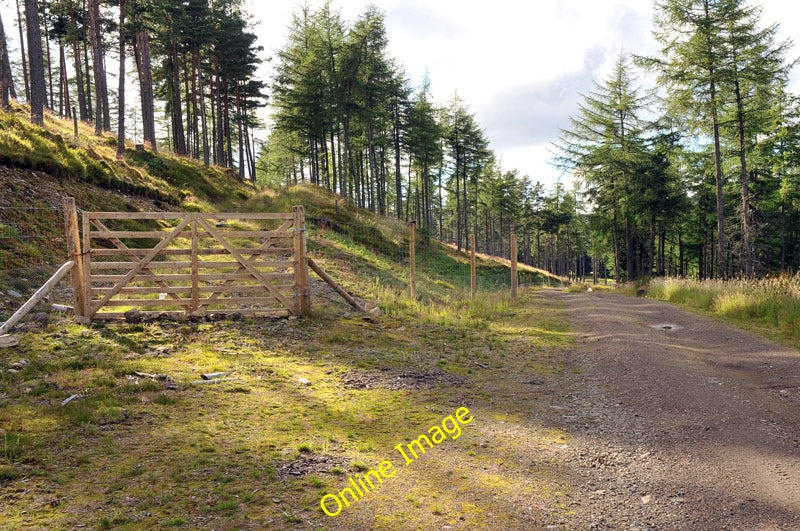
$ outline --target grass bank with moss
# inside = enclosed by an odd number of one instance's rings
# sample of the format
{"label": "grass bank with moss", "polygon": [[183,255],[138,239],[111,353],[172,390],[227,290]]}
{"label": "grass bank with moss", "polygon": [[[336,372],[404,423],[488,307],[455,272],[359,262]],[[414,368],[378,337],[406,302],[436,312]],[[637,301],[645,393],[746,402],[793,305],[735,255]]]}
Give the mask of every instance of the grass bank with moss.
{"label": "grass bank with moss", "polygon": [[705,313],[765,336],[796,347],[800,347],[800,274],[796,274],[755,280],[736,280],[724,281],[712,280],[700,281],[681,279],[656,279],[649,284],[647,293],[649,297],[670,302],[689,309]]}
{"label": "grass bank with moss", "polygon": [[[382,297],[384,315],[366,320],[342,304],[316,300],[314,315],[306,319],[134,324],[116,323],[85,326],[62,320],[25,336],[19,346],[4,350],[7,361],[27,360],[16,372],[4,361],[0,381],[0,519],[8,528],[179,529],[218,528],[318,529],[517,528],[556,524],[569,515],[568,483],[554,455],[569,436],[547,425],[548,403],[536,391],[542,383],[555,380],[564,369],[559,353],[574,342],[557,303],[526,290],[517,305],[498,295],[477,300],[417,302]],[[320,499],[350,486],[349,478],[375,469],[386,459],[394,463],[397,473],[332,519],[321,512]],[[414,440],[462,406],[468,408],[473,419],[456,440],[448,438],[405,467],[394,447]],[[215,384],[198,384],[203,373],[224,372],[229,380]],[[366,289],[354,276],[347,283]]]}
{"label": "grass bank with moss", "polygon": [[[85,129],[75,143],[63,123],[48,117],[48,132],[37,131],[21,120],[5,122],[0,137],[7,165],[0,174],[16,187],[4,206],[57,206],[62,195],[73,195],[85,210],[172,209],[284,211],[303,203],[309,218],[309,254],[349,291],[381,306],[384,315],[365,318],[344,304],[319,279],[312,282],[312,315],[303,319],[78,324],[53,316],[0,357],[0,527],[64,529],[296,529],[537,528],[562,521],[569,513],[568,482],[554,456],[569,437],[545,421],[552,414],[540,388],[564,371],[560,352],[574,342],[558,303],[526,290],[514,305],[505,291],[482,290],[473,302],[463,278],[470,268],[465,256],[430,240],[421,240],[416,299],[408,296],[407,227],[345,204],[323,190],[308,186],[256,194],[220,169],[204,170],[186,159],[127,151],[125,161],[114,160],[111,138],[93,139]],[[322,497],[349,487],[348,479],[391,459],[398,473],[333,519],[319,508]],[[414,440],[463,406],[474,419],[456,439],[446,439],[405,468],[393,448]],[[32,216],[14,221],[21,230],[52,231],[52,247],[22,248],[7,240],[6,256],[62,253],[61,222],[55,210],[45,224]],[[477,266],[479,278],[508,277],[507,265],[483,257]],[[226,381],[204,385],[201,374],[226,372]],[[549,283],[546,273],[529,270]],[[130,178],[129,188],[116,188]]]}

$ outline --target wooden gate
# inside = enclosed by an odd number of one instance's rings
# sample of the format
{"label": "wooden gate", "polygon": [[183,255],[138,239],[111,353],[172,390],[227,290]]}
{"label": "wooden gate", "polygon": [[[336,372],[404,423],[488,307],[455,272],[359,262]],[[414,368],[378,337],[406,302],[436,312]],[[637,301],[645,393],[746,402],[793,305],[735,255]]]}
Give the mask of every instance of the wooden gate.
{"label": "wooden gate", "polygon": [[239,314],[243,316],[275,316],[299,315],[309,311],[308,278],[303,206],[297,206],[288,214],[264,213],[160,213],[84,212],[82,222],[83,288],[84,294],[83,308],[75,311],[85,319],[122,318],[127,310],[136,309],[143,314],[158,314],[196,316]]}

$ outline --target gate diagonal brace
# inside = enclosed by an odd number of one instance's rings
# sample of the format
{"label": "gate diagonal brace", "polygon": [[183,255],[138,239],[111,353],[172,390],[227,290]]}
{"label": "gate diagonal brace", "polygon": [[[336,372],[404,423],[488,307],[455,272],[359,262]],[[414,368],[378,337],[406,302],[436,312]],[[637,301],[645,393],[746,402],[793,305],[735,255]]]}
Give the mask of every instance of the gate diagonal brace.
{"label": "gate diagonal brace", "polygon": [[358,302],[327,274],[314,260],[309,257],[307,257],[308,266],[339,294],[339,295],[355,309],[361,312],[367,311]]}
{"label": "gate diagonal brace", "polygon": [[[119,238],[109,238],[109,241],[119,249],[122,250],[129,250],[129,247],[124,244]],[[110,229],[100,221],[96,219],[92,219],[91,222],[96,228],[102,231],[110,232]],[[148,265],[147,267],[142,268],[141,275],[156,276],[150,269]],[[168,296],[174,300],[178,301],[182,301],[186,300],[173,293],[169,293]],[[137,263],[141,261],[140,259],[133,255],[128,256],[132,263]],[[169,288],[169,285],[163,281],[156,281],[156,284],[165,288]],[[180,304],[186,311],[190,311],[192,307],[188,304]]]}
{"label": "gate diagonal brace", "polygon": [[292,308],[295,306],[273,286],[270,283],[254,266],[254,265],[225,240],[217,230],[204,220],[198,219],[199,224],[227,250],[237,261],[242,266],[272,294],[279,301],[288,308]]}

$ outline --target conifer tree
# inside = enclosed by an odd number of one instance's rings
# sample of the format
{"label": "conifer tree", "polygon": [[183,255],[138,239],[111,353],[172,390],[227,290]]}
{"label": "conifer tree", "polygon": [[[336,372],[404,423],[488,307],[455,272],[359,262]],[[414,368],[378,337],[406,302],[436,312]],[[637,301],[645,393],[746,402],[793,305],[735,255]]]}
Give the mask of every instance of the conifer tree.
{"label": "conifer tree", "polygon": [[725,59],[728,55],[724,36],[726,19],[722,9],[730,0],[657,0],[655,7],[655,25],[654,36],[661,46],[661,57],[651,58],[640,58],[642,63],[658,73],[660,84],[666,89],[671,114],[686,117],[686,121],[693,129],[705,132],[712,139],[716,195],[718,276],[723,277],[727,276],[725,226],[725,207],[723,195],[724,181],[720,131],[720,117],[724,100],[721,91],[726,78]]}
{"label": "conifer tree", "polygon": [[28,62],[30,66],[30,79],[31,85],[29,95],[31,110],[31,121],[36,125],[44,125],[44,107],[46,106],[47,92],[44,70],[41,33],[37,0],[25,0],[25,12],[28,42]]}

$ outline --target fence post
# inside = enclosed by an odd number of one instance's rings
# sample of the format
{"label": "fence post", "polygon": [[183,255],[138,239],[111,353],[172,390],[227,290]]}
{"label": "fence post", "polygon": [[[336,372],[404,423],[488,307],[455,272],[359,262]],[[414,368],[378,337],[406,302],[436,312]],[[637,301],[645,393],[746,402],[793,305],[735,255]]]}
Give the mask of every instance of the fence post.
{"label": "fence post", "polygon": [[306,240],[304,214],[304,207],[300,205],[293,206],[294,222],[294,256],[295,296],[295,314],[302,315],[307,315],[310,311],[310,297],[308,291],[308,266],[306,248]]}
{"label": "fence post", "polygon": [[73,197],[64,197],[63,202],[68,259],[74,262],[74,266],[71,273],[73,296],[73,311],[75,316],[78,321],[84,320],[88,314],[82,249],[78,224],[77,211],[75,200]]}
{"label": "fence post", "polygon": [[82,212],[81,221],[82,227],[81,232],[83,257],[85,257],[85,263],[82,271],[84,288],[85,311],[84,320],[88,322],[92,320],[97,311],[93,305],[93,298],[91,272],[91,221],[87,212]]}
{"label": "fence post", "polygon": [[476,238],[473,233],[471,237],[471,296],[472,300],[475,300],[476,296],[477,289],[476,268]]}
{"label": "fence post", "polygon": [[416,289],[415,266],[415,222],[409,222],[409,237],[410,271],[410,294],[412,299],[416,299]]}
{"label": "fence post", "polygon": [[518,298],[518,289],[517,266],[517,239],[516,226],[512,228],[511,239],[511,299],[516,302]]}

